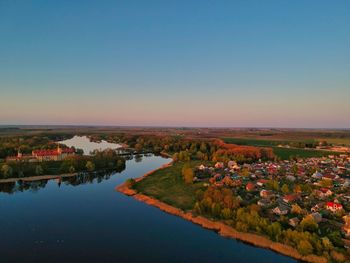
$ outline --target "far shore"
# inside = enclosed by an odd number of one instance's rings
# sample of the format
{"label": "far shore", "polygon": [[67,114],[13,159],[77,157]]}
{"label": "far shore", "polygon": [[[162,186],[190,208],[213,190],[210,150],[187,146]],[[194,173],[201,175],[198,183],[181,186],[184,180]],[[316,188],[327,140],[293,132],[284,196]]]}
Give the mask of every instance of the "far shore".
{"label": "far shore", "polygon": [[[191,211],[187,212],[160,201],[152,197],[138,193],[133,189],[130,188],[128,184],[126,182],[116,187],[116,190],[126,195],[131,196],[137,200],[158,208],[167,213],[177,216],[208,229],[215,231],[223,237],[235,239],[255,246],[271,250],[304,262],[319,263],[326,263],[327,259],[316,255],[311,255],[303,256],[294,248],[290,246],[277,242],[272,241],[266,237],[251,233],[240,232],[228,225],[220,221],[214,221],[202,216],[196,216]],[[148,176],[159,170],[164,169],[172,165],[173,161],[164,165],[143,175],[143,176],[135,179],[136,183]]]}
{"label": "far shore", "polygon": [[[0,184],[10,183],[14,183],[20,181],[26,182],[30,182],[44,180],[48,180],[65,178],[77,176],[80,173],[74,172],[76,173],[69,173],[54,175],[46,175],[30,176],[26,177],[12,178],[0,179]],[[171,158],[171,155],[167,154],[169,153],[161,152],[160,155],[166,158]],[[152,173],[153,171],[149,172]],[[125,145],[127,146],[128,145],[124,144]]]}

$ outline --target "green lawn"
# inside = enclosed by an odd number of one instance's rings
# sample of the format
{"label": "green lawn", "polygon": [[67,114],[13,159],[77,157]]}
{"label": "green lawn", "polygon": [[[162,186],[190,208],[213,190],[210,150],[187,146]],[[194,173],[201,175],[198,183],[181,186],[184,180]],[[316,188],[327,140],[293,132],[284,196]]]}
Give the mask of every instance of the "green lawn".
{"label": "green lawn", "polygon": [[[185,163],[177,162],[172,166],[155,172],[154,174],[150,175],[136,184],[134,187],[135,190],[146,195],[151,196],[161,201],[184,210],[188,210],[193,208],[195,201],[195,192],[203,186],[203,183],[185,184],[182,175],[182,168]],[[198,165],[198,162],[191,162],[191,166]]]}

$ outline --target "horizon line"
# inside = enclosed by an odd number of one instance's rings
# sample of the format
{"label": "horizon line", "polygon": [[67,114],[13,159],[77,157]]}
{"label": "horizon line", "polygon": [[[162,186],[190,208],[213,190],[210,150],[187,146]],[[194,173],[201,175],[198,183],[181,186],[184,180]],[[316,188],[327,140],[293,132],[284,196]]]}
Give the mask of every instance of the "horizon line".
{"label": "horizon line", "polygon": [[209,126],[201,125],[197,126],[173,125],[131,125],[124,125],[102,124],[0,124],[0,128],[14,128],[19,127],[17,128],[26,127],[74,127],[99,128],[103,127],[114,128],[173,128],[188,129],[192,128],[213,129],[268,129],[274,129],[307,130],[350,130],[350,127],[346,128],[346,127],[339,128],[335,127],[291,127],[269,126],[219,126],[221,125],[215,126]]}

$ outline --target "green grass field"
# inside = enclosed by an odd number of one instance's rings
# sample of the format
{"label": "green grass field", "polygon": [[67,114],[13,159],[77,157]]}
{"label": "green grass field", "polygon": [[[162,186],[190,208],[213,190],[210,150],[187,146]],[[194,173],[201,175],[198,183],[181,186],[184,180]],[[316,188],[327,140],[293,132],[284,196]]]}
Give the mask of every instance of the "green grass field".
{"label": "green grass field", "polygon": [[233,144],[242,145],[254,146],[269,147],[277,146],[281,144],[283,145],[287,145],[293,143],[299,143],[297,142],[304,143],[310,143],[310,144],[314,143],[314,140],[275,140],[261,139],[243,138],[223,138],[224,142]]}
{"label": "green grass field", "polygon": [[327,156],[333,154],[339,154],[337,153],[326,151],[302,149],[288,148],[272,147],[274,154],[281,158],[281,159],[286,160],[290,159],[290,157],[295,156],[293,157],[307,158],[316,157],[320,157]]}
{"label": "green grass field", "polygon": [[348,138],[320,138],[317,140],[322,141],[327,141],[329,143],[337,145],[341,145],[350,146],[350,139]]}
{"label": "green grass field", "polygon": [[[172,166],[155,172],[139,182],[135,184],[134,189],[141,193],[155,198],[170,205],[180,208],[184,210],[188,210],[193,208],[195,201],[195,192],[203,186],[203,183],[185,184],[182,175],[182,168],[184,163],[178,162]],[[197,165],[197,162],[191,162],[191,166]]]}
{"label": "green grass field", "polygon": [[[244,138],[222,138],[226,143],[230,143],[240,145],[245,145],[259,147],[271,147],[275,155],[284,160],[288,160],[292,157],[308,158],[313,157],[318,157],[327,156],[331,154],[338,154],[338,153],[327,151],[323,151],[314,149],[294,148],[290,148],[276,147],[280,144],[285,145],[296,141],[290,141],[284,140],[286,141],[268,140],[252,139]],[[308,143],[312,143],[312,140],[305,140],[299,142]]]}

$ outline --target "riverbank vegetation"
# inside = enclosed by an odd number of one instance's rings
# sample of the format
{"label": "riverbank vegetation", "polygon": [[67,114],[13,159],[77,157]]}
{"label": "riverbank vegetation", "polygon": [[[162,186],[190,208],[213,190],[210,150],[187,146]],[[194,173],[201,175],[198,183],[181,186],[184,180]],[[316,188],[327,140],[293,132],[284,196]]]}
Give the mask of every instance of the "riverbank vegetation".
{"label": "riverbank vegetation", "polygon": [[121,171],[125,169],[125,159],[112,150],[106,150],[104,151],[96,151],[93,156],[76,155],[68,157],[65,160],[59,161],[31,162],[20,162],[16,161],[12,162],[8,162],[1,165],[0,174],[0,179],[15,178],[44,175],[55,175],[67,173],[84,172],[91,172],[104,170],[105,171]]}
{"label": "riverbank vegetation", "polygon": [[196,214],[223,221],[237,230],[243,232],[255,233],[269,238],[270,240],[282,243],[296,248],[301,255],[307,255],[312,254],[324,257],[328,260],[336,262],[340,259],[346,259],[343,255],[344,250],[335,246],[338,242],[342,243],[341,238],[333,233],[326,235],[319,235],[317,223],[310,217],[305,218],[296,229],[292,229],[288,224],[288,220],[275,221],[271,221],[268,215],[264,214],[260,206],[253,204],[245,205],[239,197],[233,195],[232,191],[228,188],[224,187],[209,187],[204,191],[199,189],[196,193],[197,200],[193,209]]}

